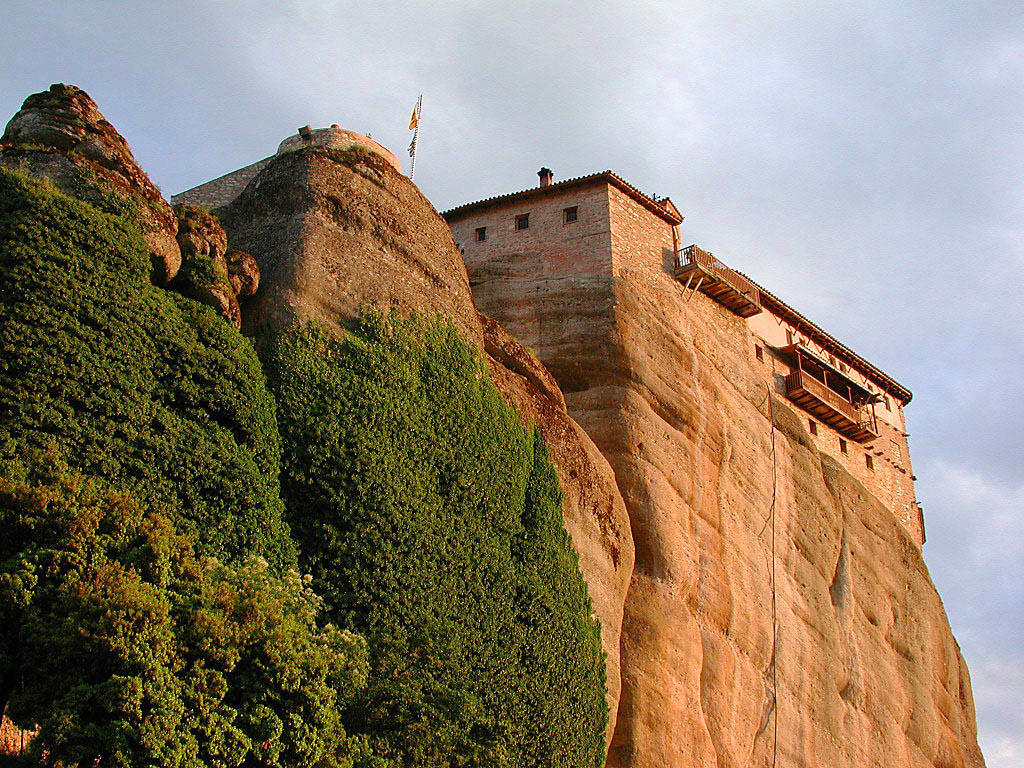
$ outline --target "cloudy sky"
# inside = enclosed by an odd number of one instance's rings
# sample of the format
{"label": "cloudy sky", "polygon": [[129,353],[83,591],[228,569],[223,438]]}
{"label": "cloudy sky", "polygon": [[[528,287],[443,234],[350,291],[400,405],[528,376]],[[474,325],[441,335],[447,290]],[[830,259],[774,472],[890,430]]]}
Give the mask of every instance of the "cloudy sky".
{"label": "cloudy sky", "polygon": [[972,672],[982,746],[991,768],[1024,766],[1024,334],[1020,314],[1024,291],[1024,6],[1018,2],[642,2],[330,2],[74,2],[4,0],[0,34],[0,116],[12,116],[25,96],[60,80],[84,87],[134,148],[139,160],[168,195],[270,154],[299,125],[340,123],[404,152],[410,107],[422,90],[424,108],[417,182],[438,208],[533,185],[537,168],[548,164],[560,179],[610,167],[647,192],[671,196],[686,216],[684,241],[699,243],[768,286],[916,392],[907,416],[929,537],[924,552]]}

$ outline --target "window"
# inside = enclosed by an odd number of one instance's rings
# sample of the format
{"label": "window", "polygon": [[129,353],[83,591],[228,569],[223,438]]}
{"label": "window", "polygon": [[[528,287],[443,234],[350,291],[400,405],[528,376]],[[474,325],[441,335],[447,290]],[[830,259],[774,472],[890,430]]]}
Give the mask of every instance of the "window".
{"label": "window", "polygon": [[865,453],[865,460],[866,468],[873,471],[873,459],[871,455]]}
{"label": "window", "polygon": [[576,222],[578,219],[578,206],[571,206],[563,209],[563,223],[566,224]]}
{"label": "window", "polygon": [[755,345],[755,354],[756,358],[760,361],[764,361],[763,348],[759,345]]}
{"label": "window", "polygon": [[817,424],[813,419],[809,419],[808,421],[810,434],[814,435],[818,434]]}
{"label": "window", "polygon": [[475,229],[475,238],[477,242],[481,242],[486,241],[487,238],[486,227],[480,227]]}
{"label": "window", "polygon": [[787,329],[786,334],[787,344],[793,344],[794,338],[793,340],[793,335],[792,331],[788,330]]}
{"label": "window", "polygon": [[889,396],[883,396],[884,404],[884,406],[887,411],[891,410],[890,401],[888,397]]}
{"label": "window", "polygon": [[515,217],[515,229],[518,231],[525,230],[529,228],[529,214],[523,214]]}
{"label": "window", "polygon": [[848,445],[846,440],[839,438],[839,447],[842,454],[847,455],[848,453]]}
{"label": "window", "polygon": [[892,441],[893,454],[897,462],[902,462],[902,454],[900,445],[896,441]]}
{"label": "window", "polygon": [[845,373],[846,372],[848,372],[848,368],[844,363],[840,362],[839,365],[840,370]]}

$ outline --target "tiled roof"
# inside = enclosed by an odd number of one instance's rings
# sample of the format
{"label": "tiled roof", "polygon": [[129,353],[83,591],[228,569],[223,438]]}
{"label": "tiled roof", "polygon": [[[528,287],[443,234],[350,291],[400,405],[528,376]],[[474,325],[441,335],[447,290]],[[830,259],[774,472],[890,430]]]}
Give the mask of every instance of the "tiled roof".
{"label": "tiled roof", "polygon": [[774,314],[790,323],[840,359],[867,374],[884,390],[905,404],[909,403],[913,396],[911,391],[849,348],[826,331],[778,297],[744,274],[739,273],[755,284],[761,295],[761,304]]}
{"label": "tiled roof", "polygon": [[610,170],[572,178],[543,187],[536,187],[483,199],[461,205],[443,212],[442,216],[449,221],[478,210],[534,198],[576,187],[601,182],[609,183],[670,224],[677,225],[684,219],[669,198],[657,200],[643,193]]}

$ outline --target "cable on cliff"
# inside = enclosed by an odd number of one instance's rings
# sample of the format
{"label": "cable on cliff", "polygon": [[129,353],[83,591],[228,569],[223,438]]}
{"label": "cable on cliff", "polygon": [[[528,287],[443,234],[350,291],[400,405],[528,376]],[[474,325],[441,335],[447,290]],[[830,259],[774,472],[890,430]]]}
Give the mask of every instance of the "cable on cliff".
{"label": "cable on cliff", "polygon": [[775,515],[777,495],[777,457],[773,403],[770,385],[766,384],[766,398],[770,427],[770,436],[772,467],[772,495],[769,513],[758,535],[760,539],[770,521],[771,527],[771,558],[769,567],[772,596],[771,608],[772,630],[771,670],[773,733],[772,768],[776,767],[778,742],[778,713],[777,676],[777,593],[776,570],[776,534]]}

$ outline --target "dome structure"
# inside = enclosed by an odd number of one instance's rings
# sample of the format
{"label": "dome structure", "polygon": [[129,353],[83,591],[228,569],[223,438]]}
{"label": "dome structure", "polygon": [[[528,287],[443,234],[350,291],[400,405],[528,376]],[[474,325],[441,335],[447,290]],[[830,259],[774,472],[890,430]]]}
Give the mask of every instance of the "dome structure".
{"label": "dome structure", "polygon": [[395,154],[385,147],[371,138],[356,132],[343,129],[336,124],[327,128],[313,129],[308,126],[300,129],[298,133],[290,136],[280,143],[276,155],[310,146],[323,146],[343,149],[358,146],[381,155],[397,170],[401,173],[402,169],[400,162]]}

